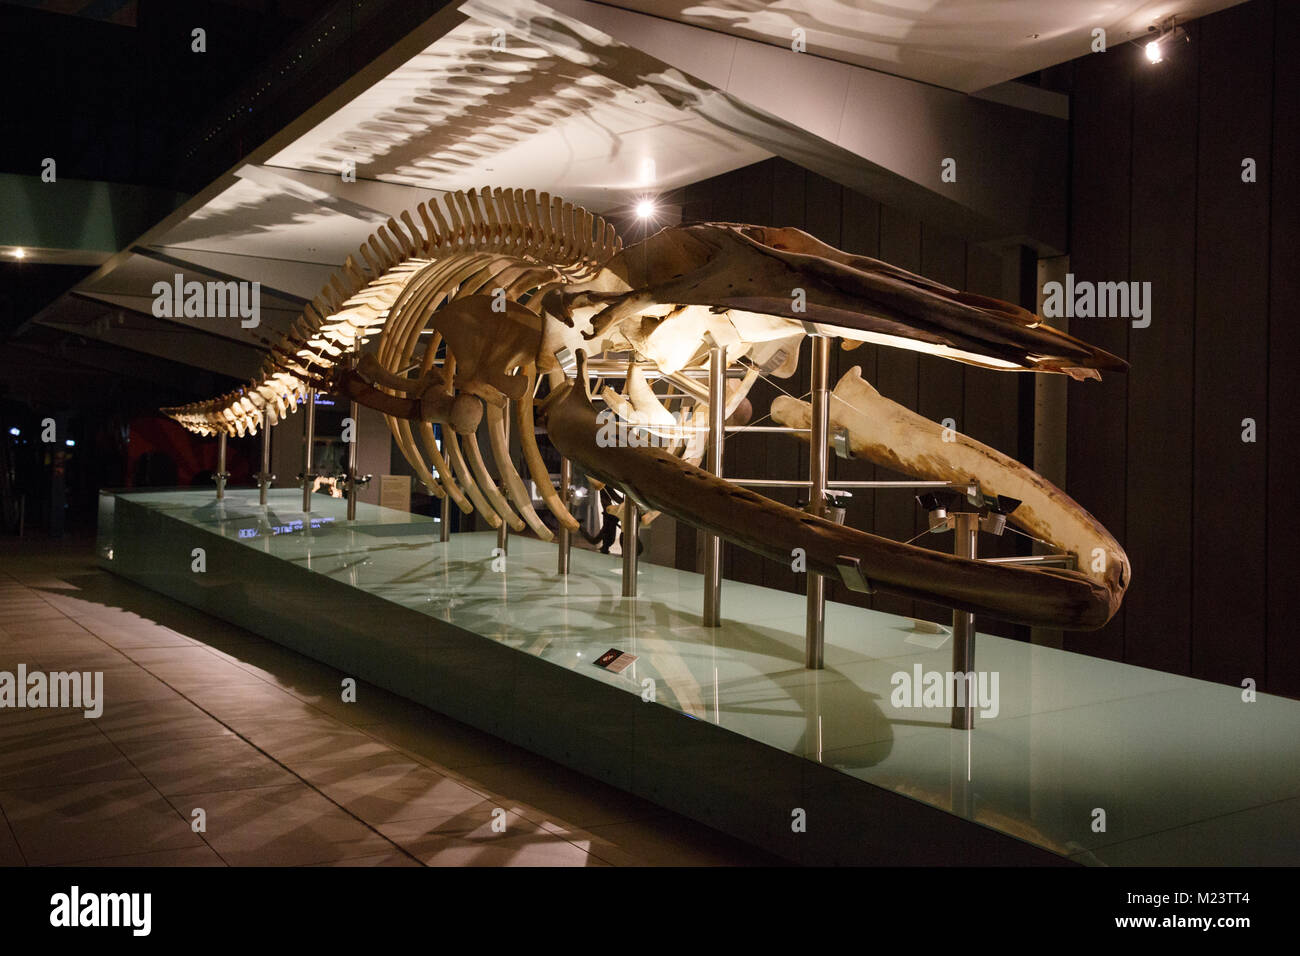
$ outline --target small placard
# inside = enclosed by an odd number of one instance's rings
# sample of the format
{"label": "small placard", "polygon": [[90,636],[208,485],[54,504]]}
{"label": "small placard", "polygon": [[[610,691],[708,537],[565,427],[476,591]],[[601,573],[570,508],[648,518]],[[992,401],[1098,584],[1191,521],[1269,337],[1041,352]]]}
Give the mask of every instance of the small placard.
{"label": "small placard", "polygon": [[382,475],[380,489],[380,507],[407,512],[411,511],[411,481],[410,476],[398,475]]}
{"label": "small placard", "polygon": [[593,662],[597,666],[614,673],[620,673],[637,660],[637,656],[614,649],[610,649]]}

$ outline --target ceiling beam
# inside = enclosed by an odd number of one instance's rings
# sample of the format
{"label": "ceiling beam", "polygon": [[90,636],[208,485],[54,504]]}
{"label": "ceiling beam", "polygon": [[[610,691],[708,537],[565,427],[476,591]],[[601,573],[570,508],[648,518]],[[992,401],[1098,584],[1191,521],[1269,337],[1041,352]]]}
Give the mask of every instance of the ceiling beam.
{"label": "ceiling beam", "polygon": [[337,269],[336,265],[256,255],[219,251],[182,246],[167,245],[150,247],[154,252],[186,264],[187,269],[224,275],[247,281],[260,281],[263,289],[282,290],[274,293],[299,312],[298,303],[287,296],[309,301],[317,296]]}
{"label": "ceiling beam", "polygon": [[[133,246],[132,252],[185,271],[190,271],[224,280],[243,281],[236,275],[220,270],[210,263],[195,261],[198,257],[184,255],[185,250],[177,250],[176,247],[168,247],[169,252],[157,247]],[[262,295],[277,298],[292,307],[300,308],[309,302],[310,298],[298,295],[276,288],[261,280],[254,280],[259,281]]]}
{"label": "ceiling beam", "polygon": [[[584,0],[549,0],[548,7],[726,93],[727,99],[705,104],[704,114],[772,152],[896,208],[905,209],[935,227],[973,240],[1022,242],[1045,254],[1058,254],[1067,246],[1068,121],[1037,110],[1028,110],[821,57]],[[506,16],[484,0],[469,0],[461,8],[479,20]],[[955,160],[955,182],[944,182],[944,160]]]}
{"label": "ceiling beam", "polygon": [[76,293],[61,298],[41,312],[14,339],[19,341],[28,334],[39,334],[33,326],[48,328],[106,342],[115,346],[243,380],[253,376],[264,359],[263,350],[206,330],[177,324],[156,318],[130,306]]}

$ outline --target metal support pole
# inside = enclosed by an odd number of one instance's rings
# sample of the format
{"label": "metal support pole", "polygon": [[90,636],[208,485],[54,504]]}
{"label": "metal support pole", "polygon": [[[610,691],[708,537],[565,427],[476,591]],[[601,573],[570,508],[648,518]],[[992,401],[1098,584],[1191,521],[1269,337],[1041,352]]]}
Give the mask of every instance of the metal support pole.
{"label": "metal support pole", "polygon": [[[710,470],[718,477],[723,477],[726,405],[725,374],[727,362],[725,346],[715,345],[710,349],[708,461]],[[704,591],[703,627],[721,627],[721,539],[715,535],[705,535],[704,542],[705,581]]]}
{"label": "metal support pole", "polygon": [[440,542],[448,542],[450,538],[451,496],[444,490],[444,494],[441,500],[440,511]]}
{"label": "metal support pole", "polygon": [[625,496],[622,521],[622,597],[637,597],[638,550],[640,515],[640,509],[630,496]]}
{"label": "metal support pole", "polygon": [[359,489],[358,479],[359,411],[359,404],[353,400],[350,404],[349,416],[352,422],[352,438],[348,448],[347,483],[347,521],[355,521],[356,515],[357,497]]}
{"label": "metal support pole", "polygon": [[[973,674],[975,666],[975,643],[976,637],[973,613],[954,610],[952,630],[952,669],[954,673],[964,675]],[[971,512],[957,512],[952,515],[954,522],[954,553],[959,558],[973,559],[977,557],[979,522],[979,514]],[[951,726],[955,729],[971,730],[973,726],[974,702],[970,699],[974,686],[974,678],[959,679],[958,688],[964,684],[965,690],[959,705],[954,701]]]}
{"label": "metal support pole", "polygon": [[226,482],[229,476],[226,470],[227,458],[227,433],[221,432],[218,437],[217,471],[214,477],[216,484],[216,500],[224,500]]}
{"label": "metal support pole", "polygon": [[[501,522],[497,530],[497,545],[500,555],[504,556],[508,555],[509,533],[509,527],[503,514]],[[503,428],[505,435],[505,443],[508,452],[510,436],[510,403],[508,398],[505,403]],[[505,473],[504,463],[497,462],[497,470],[499,475]]]}
{"label": "metal support pole", "polygon": [[268,504],[268,489],[275,476],[270,474],[271,460],[271,427],[263,412],[262,431],[262,442],[261,471],[258,476],[259,490],[259,505],[264,506]]}
{"label": "metal support pole", "polygon": [[[571,534],[567,527],[560,525],[557,537],[558,549],[558,561],[557,570],[560,575],[568,575],[570,568]],[[567,509],[570,503],[569,491],[572,478],[572,467],[569,458],[562,458],[560,468],[560,498]]]}
{"label": "metal support pole", "polygon": [[[824,517],[826,513],[826,490],[829,466],[828,422],[829,404],[829,372],[830,340],[827,336],[815,335],[810,338],[812,357],[811,382],[811,408],[808,512],[815,516]],[[807,603],[805,668],[822,670],[824,663],[825,583],[823,577],[810,569],[807,573]]]}
{"label": "metal support pole", "polygon": [[316,393],[315,389],[309,389],[306,394],[306,404],[304,426],[304,465],[302,477],[302,488],[303,494],[302,509],[305,514],[310,512],[315,475],[313,470],[314,452],[315,417]]}

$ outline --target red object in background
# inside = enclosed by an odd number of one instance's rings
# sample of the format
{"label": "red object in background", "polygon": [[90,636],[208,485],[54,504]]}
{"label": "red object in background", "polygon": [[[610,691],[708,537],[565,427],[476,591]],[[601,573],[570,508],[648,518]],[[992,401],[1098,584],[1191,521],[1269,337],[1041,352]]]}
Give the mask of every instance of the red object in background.
{"label": "red object in background", "polygon": [[[141,459],[147,456],[170,460],[175,466],[176,486],[191,486],[202,473],[215,473],[217,467],[218,439],[200,437],[189,432],[173,420],[162,416],[132,418],[130,423],[127,456],[126,487],[136,487]],[[253,454],[247,441],[227,440],[227,471],[230,475],[229,484],[246,484],[251,482],[254,468]]]}

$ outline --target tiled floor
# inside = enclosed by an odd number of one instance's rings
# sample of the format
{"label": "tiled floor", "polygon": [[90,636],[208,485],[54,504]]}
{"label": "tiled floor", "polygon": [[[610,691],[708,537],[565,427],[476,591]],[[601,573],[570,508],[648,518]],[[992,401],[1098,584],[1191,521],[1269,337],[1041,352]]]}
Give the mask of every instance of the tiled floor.
{"label": "tiled floor", "polygon": [[338,701],[340,673],[104,572],[94,565],[92,542],[0,539],[0,671],[102,670],[107,703],[100,719],[87,719],[77,710],[0,708],[0,865],[265,865],[446,866],[761,865],[781,862],[718,833],[377,689],[363,686],[356,705]]}

